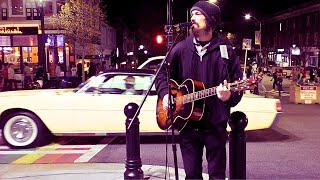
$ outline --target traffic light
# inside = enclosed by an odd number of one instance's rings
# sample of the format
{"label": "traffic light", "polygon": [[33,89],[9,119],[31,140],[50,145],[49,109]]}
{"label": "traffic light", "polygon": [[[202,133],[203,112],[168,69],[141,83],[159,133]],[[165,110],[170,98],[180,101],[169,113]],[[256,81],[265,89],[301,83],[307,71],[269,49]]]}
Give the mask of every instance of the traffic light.
{"label": "traffic light", "polygon": [[162,44],[164,39],[163,40],[163,36],[162,35],[158,35],[157,34],[156,39],[157,44]]}

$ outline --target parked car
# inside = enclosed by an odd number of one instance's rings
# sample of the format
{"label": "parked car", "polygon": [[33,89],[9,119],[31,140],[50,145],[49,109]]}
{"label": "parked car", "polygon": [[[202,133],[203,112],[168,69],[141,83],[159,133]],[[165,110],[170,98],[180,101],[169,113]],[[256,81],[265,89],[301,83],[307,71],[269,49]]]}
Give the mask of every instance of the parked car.
{"label": "parked car", "polygon": [[137,69],[155,69],[153,70],[157,69],[159,64],[161,64],[162,60],[166,57],[164,56],[157,56],[149,58],[148,58],[145,62],[140,65],[139,65]]}
{"label": "parked car", "polygon": [[[125,135],[126,130],[125,125],[126,117],[124,113],[124,108],[128,103],[132,102],[140,105],[154,78],[154,70],[129,69],[131,70],[111,70],[97,76],[92,77],[74,89],[49,89],[0,92],[0,99],[1,103],[0,110],[0,127],[2,131],[2,136],[5,143],[12,148],[28,148],[42,145],[46,140],[46,135],[51,134],[58,136],[80,136]],[[249,122],[246,130],[264,129],[272,126],[276,121],[281,110],[281,105],[278,99],[270,99],[259,96],[249,94],[245,94],[241,101],[232,111],[238,110],[242,111],[247,115]],[[153,85],[139,114],[140,128],[141,135],[150,135],[163,134],[166,132],[158,127],[156,117],[157,95]],[[133,86],[134,93],[128,94],[123,94],[128,88],[128,76],[132,77],[130,81]]]}

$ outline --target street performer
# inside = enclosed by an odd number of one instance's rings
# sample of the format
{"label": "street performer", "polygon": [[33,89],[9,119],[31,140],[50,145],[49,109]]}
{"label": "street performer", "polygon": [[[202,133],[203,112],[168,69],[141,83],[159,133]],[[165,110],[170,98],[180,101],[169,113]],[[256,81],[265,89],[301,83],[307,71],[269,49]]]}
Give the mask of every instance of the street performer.
{"label": "street performer", "polygon": [[[170,79],[174,80],[178,83],[182,83],[185,79],[190,79],[202,82],[206,88],[211,87],[216,87],[216,95],[205,98],[205,107],[203,115],[199,121],[189,121],[179,135],[179,141],[186,175],[186,179],[203,179],[202,174],[203,151],[205,146],[206,152],[206,157],[208,164],[208,173],[210,179],[225,179],[226,161],[227,122],[230,115],[230,108],[236,106],[240,101],[242,97],[242,92],[233,92],[226,86],[226,82],[233,82],[242,79],[242,73],[240,63],[235,52],[230,45],[223,40],[218,34],[214,32],[216,27],[221,20],[220,13],[220,8],[215,4],[208,1],[199,1],[192,6],[191,11],[191,33],[187,38],[176,45],[168,56],[168,61],[170,65]],[[168,109],[168,92],[169,92],[165,67],[163,67],[160,71],[155,83],[158,95],[163,100],[163,109]]]}

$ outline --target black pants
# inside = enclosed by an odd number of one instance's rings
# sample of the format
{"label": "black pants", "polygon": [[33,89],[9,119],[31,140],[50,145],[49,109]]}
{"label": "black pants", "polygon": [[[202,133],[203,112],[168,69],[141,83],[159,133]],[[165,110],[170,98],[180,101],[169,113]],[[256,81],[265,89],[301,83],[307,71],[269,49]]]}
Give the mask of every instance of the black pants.
{"label": "black pants", "polygon": [[275,90],[275,89],[277,85],[277,80],[275,79],[273,79],[273,83],[272,86],[274,90]]}
{"label": "black pants", "polygon": [[196,129],[186,128],[182,130],[179,136],[180,140],[180,147],[182,155],[184,167],[186,175],[186,179],[203,179],[202,174],[202,161],[204,146],[206,150],[206,157],[208,164],[208,173],[210,179],[225,179],[226,163],[226,141],[227,133],[225,128],[222,128],[209,131],[203,131]]}

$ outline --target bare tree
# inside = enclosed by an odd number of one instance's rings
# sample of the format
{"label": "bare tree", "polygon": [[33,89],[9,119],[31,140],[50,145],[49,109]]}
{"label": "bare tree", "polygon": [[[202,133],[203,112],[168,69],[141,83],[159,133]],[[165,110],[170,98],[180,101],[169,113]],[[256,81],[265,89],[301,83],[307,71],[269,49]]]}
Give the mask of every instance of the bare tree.
{"label": "bare tree", "polygon": [[[63,29],[66,37],[66,41],[70,43],[75,49],[79,46],[82,58],[82,80],[85,81],[84,66],[84,62],[85,56],[92,44],[101,44],[101,28],[106,22],[106,18],[102,11],[100,4],[95,0],[71,0],[61,7],[61,11],[54,15],[50,17],[50,23],[58,29]],[[77,56],[77,53],[74,55]]]}

